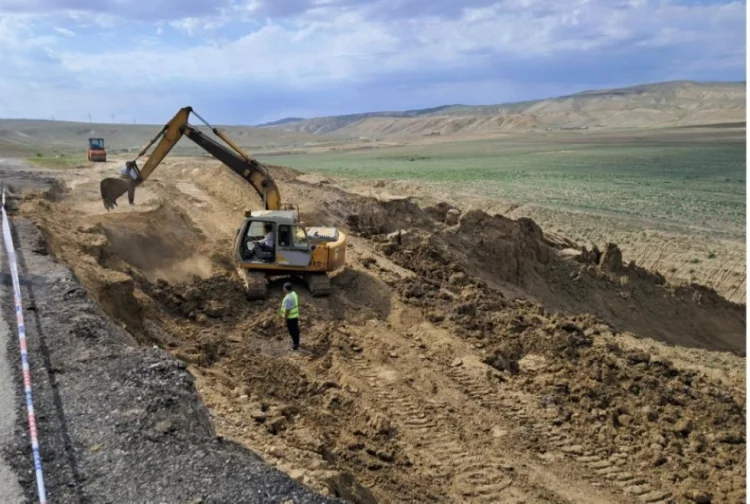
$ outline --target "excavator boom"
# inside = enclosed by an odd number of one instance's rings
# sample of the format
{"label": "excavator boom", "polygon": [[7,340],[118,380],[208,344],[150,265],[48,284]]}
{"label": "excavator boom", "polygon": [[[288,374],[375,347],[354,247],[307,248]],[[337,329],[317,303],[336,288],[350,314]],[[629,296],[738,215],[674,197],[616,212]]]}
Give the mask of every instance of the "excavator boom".
{"label": "excavator boom", "polygon": [[[183,107],[175,115],[161,130],[138,154],[134,160],[126,164],[134,171],[135,179],[126,175],[121,178],[108,178],[103,180],[100,185],[101,194],[105,208],[109,210],[116,206],[116,200],[127,192],[129,200],[133,204],[135,187],[145,181],[184,135],[243,178],[252,185],[264,201],[265,210],[277,210],[281,208],[280,192],[265,166],[249,156],[224,134],[207,122],[190,107]],[[190,125],[188,121],[192,112],[221,139],[230,146],[231,150]],[[137,168],[135,161],[146,153],[158,139],[159,142],[141,169]]]}

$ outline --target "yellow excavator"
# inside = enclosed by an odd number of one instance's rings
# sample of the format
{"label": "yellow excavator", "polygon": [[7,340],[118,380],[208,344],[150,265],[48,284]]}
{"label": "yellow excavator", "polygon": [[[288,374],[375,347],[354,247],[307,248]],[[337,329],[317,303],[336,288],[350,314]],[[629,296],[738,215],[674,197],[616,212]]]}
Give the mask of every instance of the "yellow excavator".
{"label": "yellow excavator", "polygon": [[[264,210],[248,212],[235,237],[233,256],[237,271],[244,284],[248,300],[264,299],[267,295],[269,280],[278,277],[298,277],[305,281],[313,296],[328,296],[331,291],[330,275],[342,269],[345,265],[346,235],[334,227],[305,227],[299,220],[298,212],[288,205],[282,205],[279,188],[264,165],[249,156],[222,132],[208,123],[190,107],[183,107],[131,161],[127,161],[124,172],[120,178],[106,178],[99,184],[104,207],[109,211],[117,205],[116,200],[127,192],[130,205],[134,204],[135,188],[146,180],[181,138],[186,136],[249,183],[263,199]],[[200,119],[213,133],[227,144],[228,148],[189,124],[188,120],[191,113]],[[158,139],[158,143],[140,170],[136,163]]]}

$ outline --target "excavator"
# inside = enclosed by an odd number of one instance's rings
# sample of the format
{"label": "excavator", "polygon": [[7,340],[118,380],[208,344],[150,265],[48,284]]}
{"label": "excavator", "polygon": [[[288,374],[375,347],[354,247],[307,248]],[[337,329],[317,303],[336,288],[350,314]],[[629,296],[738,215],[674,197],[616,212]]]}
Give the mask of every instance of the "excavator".
{"label": "excavator", "polygon": [[[117,206],[116,200],[127,192],[129,204],[134,205],[135,189],[148,178],[181,138],[186,136],[249,183],[262,198],[264,210],[245,212],[245,218],[237,231],[234,243],[233,256],[235,267],[244,285],[248,300],[264,300],[268,292],[268,281],[278,277],[299,277],[305,282],[313,296],[328,296],[331,292],[331,275],[341,270],[345,265],[346,235],[334,227],[306,227],[300,222],[298,213],[291,205],[282,205],[280,192],[267,167],[249,156],[221,131],[214,127],[188,106],[181,109],[137,155],[132,161],[127,161],[121,177],[106,178],[100,182],[101,197],[107,212]],[[188,123],[191,112],[217,136],[227,144],[228,148]],[[140,169],[136,163],[158,139],[158,144]]]}

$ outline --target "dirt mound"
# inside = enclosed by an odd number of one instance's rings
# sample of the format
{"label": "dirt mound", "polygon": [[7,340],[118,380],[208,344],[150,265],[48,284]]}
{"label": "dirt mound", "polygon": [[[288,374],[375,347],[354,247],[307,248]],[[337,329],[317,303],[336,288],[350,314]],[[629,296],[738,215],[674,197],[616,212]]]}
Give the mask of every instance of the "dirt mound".
{"label": "dirt mound", "polygon": [[[195,168],[193,163],[180,164],[175,167],[180,169],[182,174],[200,185],[202,189],[215,198],[234,205],[242,212],[246,209],[263,209],[262,199],[255,189],[244,181],[241,177],[219,163],[212,163],[200,168]],[[285,184],[300,176],[301,172],[288,167],[267,165],[270,174],[277,183]],[[280,188],[284,202],[290,200]]]}
{"label": "dirt mound", "polygon": [[[419,278],[405,280],[395,285],[405,303],[421,308],[427,319],[467,338],[485,352],[484,362],[502,373],[497,377],[501,382],[518,381],[522,389],[541,398],[539,412],[553,424],[579,432],[579,444],[571,449],[580,454],[587,450],[610,455],[624,451],[638,464],[647,468],[661,467],[663,485],[675,484],[681,494],[712,489],[715,501],[739,502],[744,495],[745,419],[744,396],[726,391],[724,384],[691,371],[677,369],[670,361],[654,359],[646,351],[624,349],[617,345],[616,330],[597,317],[551,314],[536,303],[508,299],[499,291],[440,259],[428,245],[422,245],[408,255],[401,251],[394,254],[397,263],[400,256],[422,266]],[[525,441],[532,450],[537,440],[532,436]],[[594,335],[605,341],[594,345]]]}
{"label": "dirt mound", "polygon": [[[745,349],[745,319],[744,306],[727,301],[711,289],[696,285],[675,287],[666,283],[662,275],[645,270],[632,263],[625,265],[617,245],[610,244],[603,253],[594,250],[562,248],[569,244],[546,239],[542,230],[530,219],[511,220],[500,215],[491,216],[479,210],[471,210],[462,215],[457,226],[446,226],[429,218],[428,213],[405,199],[392,202],[369,202],[349,221],[352,226],[365,236],[382,243],[379,249],[397,264],[444,281],[457,272],[477,278],[507,294],[541,301],[547,308],[575,313],[593,313],[607,320],[619,329],[674,344],[744,353]],[[399,236],[388,237],[387,233],[404,228]]]}
{"label": "dirt mound", "polygon": [[[141,273],[152,279],[163,277],[175,280],[186,279],[196,275],[209,275],[211,270],[208,251],[214,249],[208,239],[185,212],[168,202],[161,202],[153,210],[131,213],[114,213],[99,215],[82,216],[70,211],[63,210],[63,215],[53,215],[62,209],[57,208],[53,211],[51,204],[42,197],[28,199],[24,204],[26,213],[33,214],[52,250],[75,263],[73,256],[81,254],[92,258],[103,267],[123,271],[129,267],[137,268]],[[61,227],[62,221],[78,224],[73,226]]]}
{"label": "dirt mound", "polygon": [[108,242],[103,252],[109,257],[122,261],[135,268],[151,279],[162,277],[174,280],[187,279],[194,275],[209,276],[212,270],[210,261],[202,251],[206,249],[208,239],[184,212],[164,202],[155,210],[134,215],[124,214],[115,214],[99,223],[93,228],[84,228],[88,231],[104,234]]}
{"label": "dirt mound", "polygon": [[267,167],[271,176],[276,180],[284,182],[288,182],[293,180],[304,174],[302,172],[290,167],[278,165],[270,165],[270,164],[265,166]]}
{"label": "dirt mound", "polygon": [[145,293],[155,298],[173,313],[193,319],[202,314],[214,318],[220,318],[229,314],[240,316],[248,311],[249,307],[242,285],[233,278],[228,275],[216,275],[205,279],[197,278],[190,283],[172,285],[163,279],[159,279],[153,284],[141,280],[138,285]]}
{"label": "dirt mound", "polygon": [[367,238],[390,233],[402,229],[418,228],[422,229],[436,226],[435,222],[410,198],[404,198],[381,201],[374,198],[366,198],[362,197],[353,205],[352,212],[346,217],[346,224],[355,232]]}
{"label": "dirt mound", "polygon": [[444,223],[448,225],[456,225],[461,214],[461,210],[445,202],[438,202],[437,204],[423,208],[427,214],[436,221]]}
{"label": "dirt mound", "polygon": [[122,323],[141,341],[148,341],[145,331],[143,310],[138,285],[134,278],[182,280],[210,275],[213,270],[221,270],[226,266],[202,252],[212,248],[205,237],[184,212],[167,202],[160,203],[155,209],[136,213],[112,213],[101,215],[81,215],[64,207],[53,208],[45,193],[26,198],[22,207],[26,214],[32,215],[44,238],[44,249],[69,265],[76,277],[86,289],[90,296],[100,304],[106,313]]}
{"label": "dirt mound", "polygon": [[455,254],[455,260],[466,267],[475,276],[493,282],[508,283],[534,291],[545,281],[540,274],[540,270],[551,261],[552,250],[543,242],[541,229],[530,219],[514,221],[499,215],[491,216],[479,210],[471,210],[461,217],[458,228],[454,231],[444,233],[441,237]]}

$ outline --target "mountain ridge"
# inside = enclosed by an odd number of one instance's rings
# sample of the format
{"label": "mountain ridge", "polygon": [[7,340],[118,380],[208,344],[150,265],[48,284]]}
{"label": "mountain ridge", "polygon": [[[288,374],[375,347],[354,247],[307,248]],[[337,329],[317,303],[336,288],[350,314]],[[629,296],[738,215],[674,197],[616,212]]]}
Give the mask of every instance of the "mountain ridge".
{"label": "mountain ridge", "polygon": [[706,81],[674,80],[616,88],[586,90],[556,97],[486,105],[469,105],[457,104],[401,111],[380,111],[309,118],[287,118],[254,126],[260,128],[318,135],[329,134],[355,136],[406,134],[437,135],[469,130],[485,132],[506,130],[525,131],[536,129],[587,129],[597,127],[644,127],[677,126],[745,121],[745,81]]}

